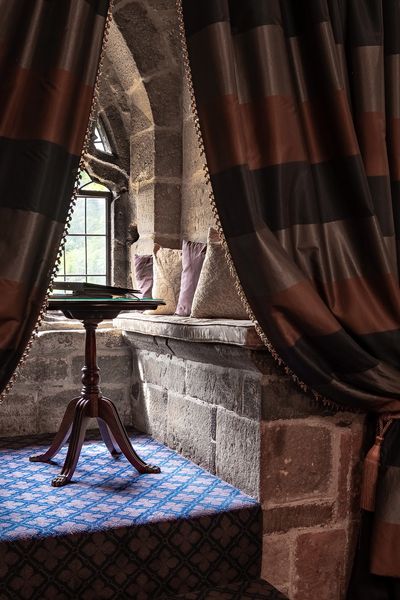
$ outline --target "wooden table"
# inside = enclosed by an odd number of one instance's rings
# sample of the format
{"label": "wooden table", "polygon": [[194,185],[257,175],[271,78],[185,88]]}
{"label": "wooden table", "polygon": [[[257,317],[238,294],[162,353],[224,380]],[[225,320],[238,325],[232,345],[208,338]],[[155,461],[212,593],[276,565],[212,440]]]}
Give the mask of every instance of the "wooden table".
{"label": "wooden table", "polygon": [[80,320],[86,329],[85,346],[85,363],[82,369],[82,389],[80,395],[72,399],[68,405],[59,429],[49,449],[43,454],[31,456],[30,462],[49,462],[69,439],[68,451],[61,473],[52,480],[52,486],[61,487],[71,480],[78,462],[89,419],[93,417],[97,419],[102,438],[112,456],[116,457],[123,453],[130,463],[141,473],[160,473],[160,468],[146,463],[139,457],[132,446],[125,428],[114,404],[110,399],[102,395],[99,385],[100,373],[96,358],[96,331],[98,324],[104,320],[116,318],[121,311],[154,309],[164,301],[160,300],[64,298],[66,299],[50,299],[48,310],[61,310],[67,318]]}

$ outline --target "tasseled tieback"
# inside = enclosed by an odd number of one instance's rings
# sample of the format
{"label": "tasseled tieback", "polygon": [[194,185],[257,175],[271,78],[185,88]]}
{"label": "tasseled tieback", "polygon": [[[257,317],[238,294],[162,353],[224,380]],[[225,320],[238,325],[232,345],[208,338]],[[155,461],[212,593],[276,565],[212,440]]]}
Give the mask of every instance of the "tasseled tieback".
{"label": "tasseled tieback", "polygon": [[364,460],[360,502],[361,508],[367,511],[374,512],[375,508],[376,493],[379,471],[381,456],[381,449],[383,440],[393,421],[400,418],[400,414],[387,414],[379,416],[377,426],[377,431],[374,444],[368,452]]}

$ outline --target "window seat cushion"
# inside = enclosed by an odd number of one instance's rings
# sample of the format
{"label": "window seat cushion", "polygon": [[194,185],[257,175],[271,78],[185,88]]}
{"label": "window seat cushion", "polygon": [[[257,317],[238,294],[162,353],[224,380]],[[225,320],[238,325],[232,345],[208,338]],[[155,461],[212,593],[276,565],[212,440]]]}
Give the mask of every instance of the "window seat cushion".
{"label": "window seat cushion", "polygon": [[118,318],[114,320],[114,325],[123,331],[132,332],[153,336],[170,338],[194,342],[230,344],[252,348],[262,348],[263,344],[257,334],[253,323],[249,320],[223,319],[218,318],[208,319],[185,317],[174,315],[147,315],[140,313],[130,312],[120,314]]}

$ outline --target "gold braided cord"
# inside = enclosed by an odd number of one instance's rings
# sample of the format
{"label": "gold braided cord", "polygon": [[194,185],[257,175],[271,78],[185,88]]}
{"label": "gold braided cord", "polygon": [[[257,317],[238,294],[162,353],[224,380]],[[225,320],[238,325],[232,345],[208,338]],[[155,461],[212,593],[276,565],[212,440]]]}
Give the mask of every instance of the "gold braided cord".
{"label": "gold braided cord", "polygon": [[210,189],[209,199],[216,224],[224,249],[226,258],[229,268],[234,280],[236,289],[250,319],[253,323],[257,333],[263,343],[277,363],[284,371],[303,391],[311,395],[311,398],[316,401],[318,405],[322,403],[325,406],[337,411],[359,412],[359,411],[340,405],[311,388],[296,375],[280,356],[266,336],[251,307],[244,292],[229,250],[221,223],[213,191],[211,185],[211,179],[205,155],[205,150],[196,101],[185,32],[182,0],[176,0],[176,7],[178,15],[179,25],[179,32],[181,43],[184,69],[186,80],[188,85],[191,103],[191,108],[194,116],[195,128],[197,136],[200,153],[203,158],[203,168],[205,180]]}
{"label": "gold braided cord", "polygon": [[108,10],[105,21],[103,37],[98,66],[95,80],[88,124],[86,130],[73,191],[68,211],[65,227],[58,251],[56,261],[53,268],[48,289],[36,323],[26,347],[11,378],[0,395],[0,404],[2,404],[12,389],[19,375],[21,368],[25,363],[29,356],[33,343],[37,336],[45,314],[47,310],[48,302],[49,297],[53,290],[54,280],[57,274],[61,261],[71,221],[75,206],[80,185],[81,174],[85,167],[87,155],[98,109],[99,89],[99,83],[101,76],[104,57],[109,35],[109,31],[111,24],[113,7],[115,0],[110,0]]}

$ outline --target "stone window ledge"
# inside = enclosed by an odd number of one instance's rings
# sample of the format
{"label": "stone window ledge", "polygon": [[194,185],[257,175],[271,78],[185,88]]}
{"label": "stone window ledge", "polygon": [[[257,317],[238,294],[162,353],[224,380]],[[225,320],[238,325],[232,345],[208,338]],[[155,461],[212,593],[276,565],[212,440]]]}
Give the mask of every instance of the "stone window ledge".
{"label": "stone window ledge", "polygon": [[[54,315],[50,314],[45,317],[40,326],[40,332],[47,331],[61,331],[82,330],[83,328],[82,323],[78,320],[69,319],[61,315]],[[105,320],[99,324],[98,329],[109,329],[114,327],[112,320]]]}
{"label": "stone window ledge", "polygon": [[126,332],[132,332],[155,337],[162,337],[193,342],[219,343],[240,346],[252,349],[264,348],[263,344],[257,334],[253,323],[249,320],[217,319],[201,319],[171,315],[148,315],[130,312],[121,314],[118,318],[114,320],[114,325],[119,329]]}

